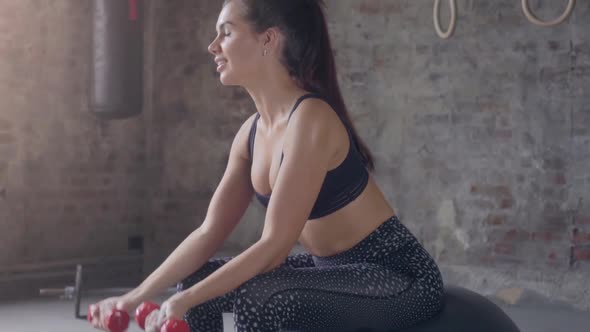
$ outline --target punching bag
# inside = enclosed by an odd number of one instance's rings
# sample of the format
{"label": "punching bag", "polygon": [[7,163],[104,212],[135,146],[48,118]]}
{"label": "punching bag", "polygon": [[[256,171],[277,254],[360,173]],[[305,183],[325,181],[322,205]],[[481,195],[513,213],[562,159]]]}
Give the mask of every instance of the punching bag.
{"label": "punching bag", "polygon": [[104,119],[122,119],[138,115],[142,111],[143,103],[143,0],[92,0],[92,44],[90,76],[89,110],[98,117]]}

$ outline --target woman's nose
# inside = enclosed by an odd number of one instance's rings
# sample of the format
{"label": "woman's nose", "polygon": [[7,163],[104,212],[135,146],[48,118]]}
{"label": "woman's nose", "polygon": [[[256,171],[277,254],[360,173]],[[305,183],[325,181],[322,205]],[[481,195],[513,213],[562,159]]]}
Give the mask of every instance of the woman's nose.
{"label": "woman's nose", "polygon": [[217,55],[215,54],[219,53],[219,44],[217,43],[217,39],[214,39],[208,47],[208,51],[214,55]]}

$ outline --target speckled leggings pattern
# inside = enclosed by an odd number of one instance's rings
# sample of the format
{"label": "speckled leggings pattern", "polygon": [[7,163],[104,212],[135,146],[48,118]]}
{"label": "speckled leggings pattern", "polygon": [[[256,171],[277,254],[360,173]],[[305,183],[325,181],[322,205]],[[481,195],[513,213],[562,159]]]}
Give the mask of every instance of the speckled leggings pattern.
{"label": "speckled leggings pattern", "polygon": [[[339,332],[352,331],[364,328],[374,331],[393,331],[410,326],[436,315],[442,308],[444,290],[442,276],[434,260],[413,235],[394,215],[386,221],[359,243],[344,252],[331,256],[314,256],[306,253],[290,255],[283,264],[272,270],[252,278],[233,291],[190,309],[184,317],[193,332],[223,332],[222,312],[233,312],[236,332],[273,331]],[[211,260],[176,286],[179,291],[189,288],[212,273],[233,257],[224,257]]]}

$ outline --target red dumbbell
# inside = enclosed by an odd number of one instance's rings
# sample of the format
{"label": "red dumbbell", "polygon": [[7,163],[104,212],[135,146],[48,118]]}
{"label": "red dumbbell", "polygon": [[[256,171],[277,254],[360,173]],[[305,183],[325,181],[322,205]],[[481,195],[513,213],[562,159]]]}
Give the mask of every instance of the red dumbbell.
{"label": "red dumbbell", "polygon": [[[123,332],[127,330],[129,323],[130,318],[127,312],[118,309],[114,309],[109,313],[104,318],[105,325],[109,332]],[[91,323],[93,318],[91,313],[92,311],[90,306],[88,312],[87,319]]]}
{"label": "red dumbbell", "polygon": [[170,319],[165,322],[162,327],[160,331],[161,332],[190,332],[190,329],[187,323],[183,320]]}
{"label": "red dumbbell", "polygon": [[145,321],[147,317],[151,312],[160,308],[161,307],[157,304],[152,302],[146,301],[142,303],[136,308],[135,315],[135,319],[137,323],[143,331],[145,328]]}
{"label": "red dumbbell", "polygon": [[[136,310],[135,315],[135,319],[139,326],[143,329],[145,329],[145,321],[148,315],[155,310],[160,309],[159,305],[152,302],[145,301]],[[187,323],[182,320],[170,319],[165,322],[159,332],[190,332],[190,330]]]}

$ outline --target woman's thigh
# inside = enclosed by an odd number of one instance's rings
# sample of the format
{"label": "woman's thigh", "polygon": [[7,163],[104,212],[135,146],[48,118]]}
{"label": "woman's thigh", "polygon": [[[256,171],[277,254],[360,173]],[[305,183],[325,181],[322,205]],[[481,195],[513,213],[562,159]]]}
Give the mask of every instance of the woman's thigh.
{"label": "woman's thigh", "polygon": [[441,299],[430,296],[426,289],[428,285],[381,265],[366,263],[334,266],[294,268],[285,264],[267,273],[256,276],[237,289],[234,310],[234,319],[238,331],[267,331],[292,330],[315,331],[341,331],[352,330],[364,327],[376,329],[388,329],[408,326],[431,316],[432,307],[437,312]]}
{"label": "woman's thigh", "polygon": [[[192,274],[185,278],[177,284],[177,290],[179,291],[186,290],[207,277],[232,259],[233,259],[233,256],[225,256],[227,257],[213,258],[211,259],[200,268]],[[289,255],[283,264],[294,268],[313,267],[314,263],[311,255],[306,253]]]}
{"label": "woman's thigh", "polygon": [[[223,330],[223,325],[222,312],[234,312],[235,297],[235,291],[231,291],[192,308],[186,313],[185,318],[189,325],[192,331],[209,331],[214,332]],[[233,258],[234,257],[224,257],[220,258],[215,258],[210,260],[195,272],[177,284],[177,290],[182,291],[191,287],[195,284],[206,278]],[[313,260],[309,254],[289,255],[285,261],[284,265],[296,268],[313,266]]]}

